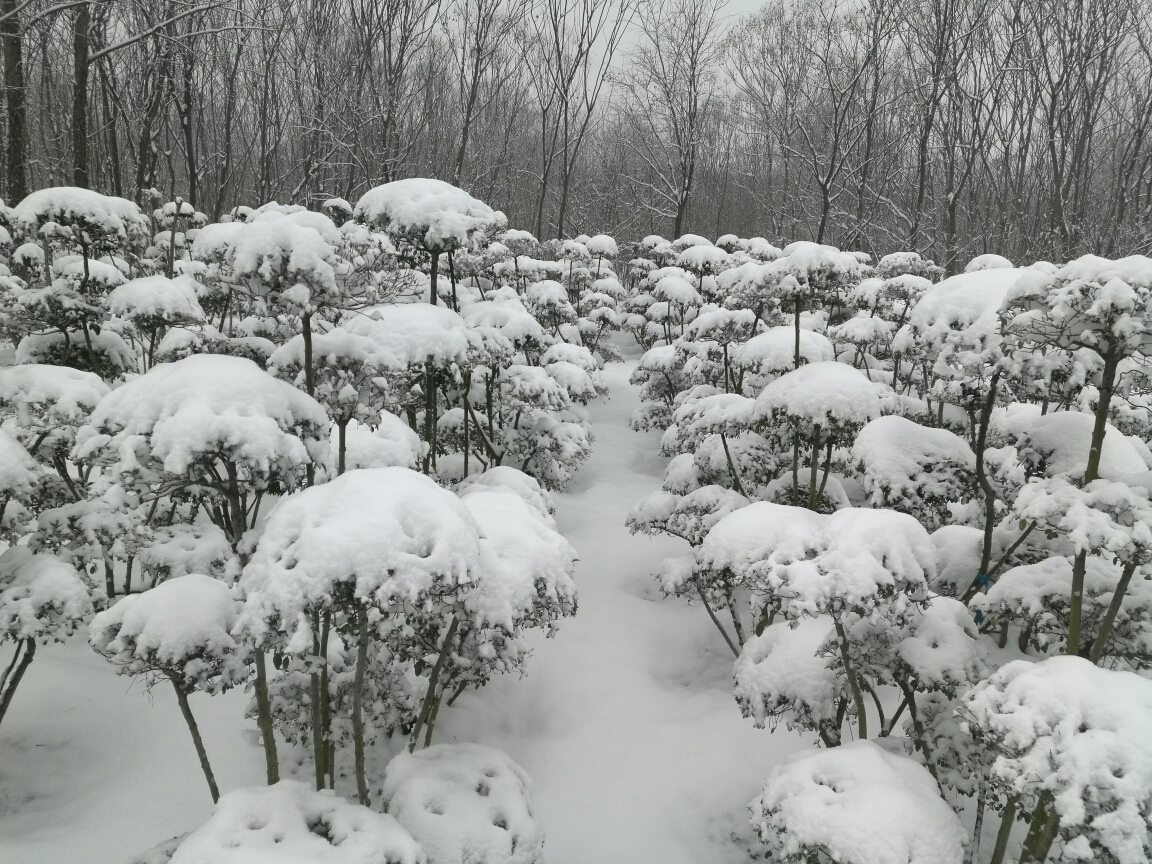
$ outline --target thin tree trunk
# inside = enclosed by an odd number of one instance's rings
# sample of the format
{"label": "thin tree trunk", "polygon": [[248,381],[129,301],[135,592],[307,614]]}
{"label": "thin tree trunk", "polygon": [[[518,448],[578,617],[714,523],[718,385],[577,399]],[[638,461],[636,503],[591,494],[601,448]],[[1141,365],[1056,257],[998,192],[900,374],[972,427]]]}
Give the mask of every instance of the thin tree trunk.
{"label": "thin tree trunk", "polygon": [[712,621],[720,632],[734,656],[739,657],[740,651],[724,628],[709,604],[705,595],[698,583],[696,583],[697,591],[700,598]]}
{"label": "thin tree trunk", "polygon": [[470,453],[469,430],[469,418],[468,403],[471,381],[471,370],[465,370],[463,377],[463,400],[464,404],[463,419],[463,442],[464,456],[463,475],[465,480],[469,475],[469,459]]}
{"label": "thin tree trunk", "polygon": [[338,457],[337,474],[342,475],[346,469],[346,433],[347,425],[349,421],[346,419],[338,423]]}
{"label": "thin tree trunk", "polygon": [[982,784],[978,790],[977,799],[977,809],[970,843],[965,854],[966,864],[979,864],[979,851],[985,813],[987,792],[986,786]]}
{"label": "thin tree trunk", "polygon": [[1005,808],[1001,816],[1001,821],[998,831],[993,854],[989,864],[1003,864],[1009,840],[1015,821],[1015,817],[1018,805],[1018,796],[1009,796]]}
{"label": "thin tree trunk", "polygon": [[266,769],[268,786],[279,782],[278,758],[271,713],[264,654],[263,650],[257,648],[254,654],[256,673],[255,689],[257,702],[258,724],[262,737],[266,760]]}
{"label": "thin tree trunk", "polygon": [[320,644],[320,655],[323,660],[320,677],[320,725],[322,733],[322,739],[325,743],[325,768],[328,778],[328,788],[334,788],[335,773],[334,762],[334,743],[329,740],[330,715],[329,670],[327,658],[331,624],[331,611],[325,610],[322,616],[322,630]]}
{"label": "thin tree trunk", "polygon": [[846,632],[841,622],[835,621],[835,627],[842,659],[855,705],[858,713],[858,720],[859,738],[862,740],[867,738],[867,726],[866,707],[860,685],[850,656]]}
{"label": "thin tree trunk", "polygon": [[741,480],[740,476],[730,452],[726,435],[721,433],[720,437],[732,479],[734,489],[744,497],[748,497]]}
{"label": "thin tree trunk", "polygon": [[1042,864],[1047,858],[1059,826],[1059,817],[1055,810],[1054,793],[1046,789],[1040,793],[1036,807],[1033,812],[1029,829],[1022,846],[1018,864]]}
{"label": "thin tree trunk", "polygon": [[434,436],[436,423],[436,402],[437,402],[434,367],[432,361],[428,359],[425,370],[425,420],[424,425],[425,439],[428,446],[428,452],[423,459],[423,473],[430,474],[434,464],[434,450],[435,440]]}
{"label": "thin tree trunk", "polygon": [[1111,631],[1137,565],[1130,562],[1125,566],[1120,579],[1115,589],[1098,634],[1091,647],[1089,658],[1094,664],[1098,664],[1104,654]]}
{"label": "thin tree trunk", "polygon": [[428,718],[436,691],[440,674],[458,628],[458,618],[453,616],[438,656],[430,675],[428,689],[421,711],[414,728],[409,745],[409,752],[414,752],[422,729]]}
{"label": "thin tree trunk", "polygon": [[74,21],[73,32],[73,48],[74,70],[72,124],[73,162],[73,184],[78,187],[87,188],[89,184],[89,172],[87,142],[88,130],[87,105],[88,95],[90,7],[87,2],[78,6]]}
{"label": "thin tree trunk", "polygon": [[220,795],[196,722],[190,708],[186,694],[176,678],[169,677],[176,693],[180,708],[192,737],[194,745],[214,803],[218,802]]}
{"label": "thin tree trunk", "polygon": [[809,486],[808,509],[815,511],[818,505],[817,496],[818,492],[816,483],[818,474],[820,436],[820,429],[818,425],[813,428],[812,448],[811,452],[809,472]]}
{"label": "thin tree trunk", "polygon": [[36,648],[35,638],[27,638],[17,645],[17,650],[23,645],[24,653],[14,670],[6,678],[3,683],[3,689],[0,693],[0,723],[1,725],[7,710],[13,698],[16,689],[28,667],[33,661]]}
{"label": "thin tree trunk", "polygon": [[437,250],[429,253],[431,258],[430,269],[430,296],[429,301],[433,306],[438,304],[437,284],[438,278],[438,263],[440,254]]}
{"label": "thin tree trunk", "polygon": [[[320,676],[318,671],[312,671],[309,676],[309,682],[311,705],[311,716],[313,731],[314,770],[316,789],[320,791],[325,788],[324,780],[326,772],[326,753],[327,749],[322,729]],[[317,611],[311,615],[311,624],[314,654],[319,658],[320,653],[319,615]]]}
{"label": "thin tree trunk", "polygon": [[21,22],[17,12],[18,0],[1,0],[0,11],[6,18],[0,24],[0,41],[3,47],[4,61],[4,79],[7,115],[7,139],[6,164],[7,186],[6,193],[10,205],[15,205],[28,194],[26,160],[27,135],[26,92],[22,46]]}
{"label": "thin tree trunk", "polygon": [[[1119,357],[1114,350],[1105,355],[1088,461],[1083,483],[1087,485],[1097,479],[1106,431],[1107,417],[1114,389]],[[1083,594],[1086,569],[1087,551],[1081,551],[1074,560],[1069,615],[1069,628],[1067,650],[1068,655],[1080,654],[1082,629]]]}
{"label": "thin tree trunk", "polygon": [[746,641],[746,635],[743,623],[739,614],[734,595],[729,593],[727,599],[727,603],[732,620],[737,641],[742,646]]}
{"label": "thin tree trunk", "polygon": [[357,609],[358,644],[353,693],[352,717],[353,725],[355,771],[359,803],[368,807],[370,802],[365,773],[364,728],[362,711],[363,687],[367,664],[368,642],[368,629],[369,625],[365,608],[361,602]]}

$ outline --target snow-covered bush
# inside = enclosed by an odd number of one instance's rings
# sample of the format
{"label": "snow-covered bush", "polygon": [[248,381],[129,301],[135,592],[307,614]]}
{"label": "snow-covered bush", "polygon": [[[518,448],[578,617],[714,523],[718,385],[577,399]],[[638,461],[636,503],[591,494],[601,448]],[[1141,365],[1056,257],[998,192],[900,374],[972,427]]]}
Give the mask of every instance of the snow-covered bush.
{"label": "snow-covered bush", "polygon": [[436,745],[415,753],[401,753],[388,764],[381,799],[386,812],[408,830],[424,849],[429,864],[467,864],[481,861],[491,864],[542,864],[545,831],[533,804],[528,774],[502,751],[473,744]]}
{"label": "snow-covered bush", "polygon": [[10,547],[0,557],[0,645],[9,642],[13,643],[13,655],[0,680],[0,723],[11,703],[18,685],[34,658],[37,645],[52,641],[63,642],[90,618],[94,610],[89,588],[73,567],[51,555],[31,553],[26,547]]}
{"label": "snow-covered bush", "polygon": [[902,755],[888,752],[870,741],[856,741],[834,749],[798,753],[772,772],[761,795],[750,804],[753,824],[773,860],[795,864],[831,860],[848,864],[960,864],[964,857],[964,835],[958,819],[940,795],[935,781],[923,766]]}
{"label": "snow-covered bush", "polygon": [[1147,861],[1152,825],[1152,741],[1147,733],[1147,717],[1152,708],[1152,683],[1130,672],[1104,670],[1079,657],[1055,657],[1036,663],[1022,660],[1008,663],[964,698],[960,710],[968,732],[998,755],[993,768],[994,781],[1008,794],[1034,808],[1023,854],[1043,862],[1057,837],[1062,841],[1064,860],[1106,860],[1129,864]]}
{"label": "snow-covered bush", "polygon": [[893,509],[913,515],[931,531],[949,521],[949,504],[959,504],[975,496],[975,457],[970,447],[962,438],[947,430],[923,426],[903,417],[885,416],[872,420],[861,429],[853,445],[853,454],[864,490],[872,506]]}
{"label": "snow-covered bush", "polygon": [[245,649],[230,635],[238,614],[236,597],[229,585],[205,575],[191,574],[173,578],[141,594],[127,596],[94,618],[89,627],[89,643],[124,675],[142,677],[149,688],[161,677],[171,682],[215,803],[219,798],[219,791],[187,696],[196,691],[219,693],[245,682],[248,674]]}
{"label": "snow-covered bush", "polygon": [[299,781],[283,780],[272,786],[236,789],[222,796],[209,820],[186,836],[167,843],[176,847],[170,852],[170,864],[252,864],[256,861],[278,864],[307,861],[322,861],[328,864],[424,864],[428,861],[417,841],[391,816],[342,799],[333,794],[313,791]]}

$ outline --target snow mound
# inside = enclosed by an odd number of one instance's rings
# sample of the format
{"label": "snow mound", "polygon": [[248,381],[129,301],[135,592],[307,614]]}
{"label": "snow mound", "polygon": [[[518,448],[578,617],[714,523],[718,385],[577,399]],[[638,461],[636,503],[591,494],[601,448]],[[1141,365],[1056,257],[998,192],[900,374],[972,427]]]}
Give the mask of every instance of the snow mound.
{"label": "snow mound", "polygon": [[[382,411],[376,427],[373,429],[351,420],[346,429],[346,470],[366,468],[400,467],[416,470],[423,455],[423,443],[417,434],[400,418],[388,411]],[[332,449],[330,457],[333,465],[337,464],[338,448],[338,430],[334,429],[332,435]]]}
{"label": "snow mound", "polygon": [[479,338],[468,331],[464,319],[458,314],[443,306],[420,303],[416,304],[390,304],[374,307],[361,314],[350,315],[342,326],[349,333],[370,338],[396,358],[398,362],[408,365],[422,365],[429,361],[441,365],[451,362],[462,362],[470,348],[479,347]]}
{"label": "snow mound", "polygon": [[458,487],[458,494],[464,497],[473,491],[493,489],[507,490],[519,496],[540,514],[541,519],[551,527],[556,527],[552,515],[556,511],[552,495],[542,488],[536,479],[510,466],[495,466],[482,473],[471,476]]}
{"label": "snow mound", "polygon": [[27,364],[0,369],[0,403],[14,405],[24,425],[28,423],[27,416],[32,406],[43,406],[50,426],[83,420],[110,389],[96,374],[68,367],[40,364]]}
{"label": "snow mound", "polygon": [[502,751],[474,744],[436,745],[412,754],[404,752],[394,758],[387,767],[382,796],[384,806],[421,844],[428,857],[428,864],[543,864],[544,829],[532,803],[529,776]]}
{"label": "snow mound", "polygon": [[329,792],[316,792],[300,781],[283,780],[273,786],[238,789],[222,796],[211,818],[181,842],[170,859],[171,864],[423,864],[427,860],[414,838],[392,817],[346,801]]}
{"label": "snow mound", "polygon": [[836,698],[841,695],[836,672],[826,658],[819,656],[819,650],[833,631],[833,621],[827,615],[815,618],[801,619],[793,626],[788,622],[777,622],[767,626],[760,635],[751,637],[743,646],[734,668],[735,695],[744,716],[753,718],[756,726],[761,727],[781,717],[791,726],[793,721],[788,709],[802,711],[803,720],[819,724],[836,718]]}
{"label": "snow mound", "polygon": [[108,297],[108,308],[113,315],[134,318],[151,318],[173,323],[188,322],[204,322],[205,316],[197,298],[197,283],[188,276],[179,276],[172,280],[162,275],[152,275],[131,280],[115,288]]}
{"label": "snow mound", "polygon": [[[1022,445],[1034,450],[1043,460],[1046,473],[1050,476],[1063,474],[1082,478],[1086,469],[1095,419],[1094,415],[1077,411],[1059,411],[1039,417],[1034,409],[1009,412],[999,424],[1007,432],[1019,435]],[[1098,475],[1106,479],[1122,479],[1124,475],[1147,471],[1144,460],[1132,442],[1111,424],[1106,424]]]}
{"label": "snow mound", "polygon": [[999,269],[1009,269],[1014,267],[1013,263],[1008,259],[1000,255],[988,253],[980,255],[973,258],[965,267],[965,273],[972,273],[986,270]]}
{"label": "snow mound", "polygon": [[961,864],[965,835],[956,816],[941,796],[928,770],[911,759],[887,752],[870,741],[856,741],[834,748],[797,754],[772,772],[761,795],[751,803],[754,827],[773,852],[786,861],[814,860],[817,850],[840,864]]}
{"label": "snow mound", "polygon": [[[785,326],[772,328],[755,336],[737,348],[733,353],[735,363],[747,369],[751,369],[763,374],[781,373],[793,370],[795,361],[795,333],[792,327]],[[800,330],[800,353],[802,362],[811,363],[835,360],[835,352],[831,341],[825,336],[810,330]]]}

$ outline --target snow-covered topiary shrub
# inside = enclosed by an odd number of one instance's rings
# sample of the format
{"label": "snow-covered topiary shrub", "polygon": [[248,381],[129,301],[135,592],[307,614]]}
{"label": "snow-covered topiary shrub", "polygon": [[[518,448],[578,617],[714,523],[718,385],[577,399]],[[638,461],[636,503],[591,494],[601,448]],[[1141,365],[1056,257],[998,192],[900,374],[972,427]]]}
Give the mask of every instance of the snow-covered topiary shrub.
{"label": "snow-covered topiary shrub", "polygon": [[791,864],[807,864],[824,859],[850,864],[962,864],[964,835],[956,815],[940,796],[935,780],[923,766],[904,756],[886,751],[870,741],[856,741],[831,749],[798,753],[771,773],[760,796],[751,803],[753,825],[768,848],[771,860]]}

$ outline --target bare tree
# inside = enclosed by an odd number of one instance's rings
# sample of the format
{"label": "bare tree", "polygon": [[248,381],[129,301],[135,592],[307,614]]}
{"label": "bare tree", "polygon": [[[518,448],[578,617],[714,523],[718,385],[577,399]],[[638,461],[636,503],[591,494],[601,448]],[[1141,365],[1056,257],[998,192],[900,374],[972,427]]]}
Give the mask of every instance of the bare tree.
{"label": "bare tree", "polygon": [[626,96],[623,142],[635,155],[644,174],[632,180],[651,192],[654,201],[648,205],[661,215],[672,219],[673,237],[682,235],[709,112],[722,84],[719,75],[722,40],[722,12],[727,0],[650,0],[639,7],[637,17],[641,40],[634,50],[623,83]]}

